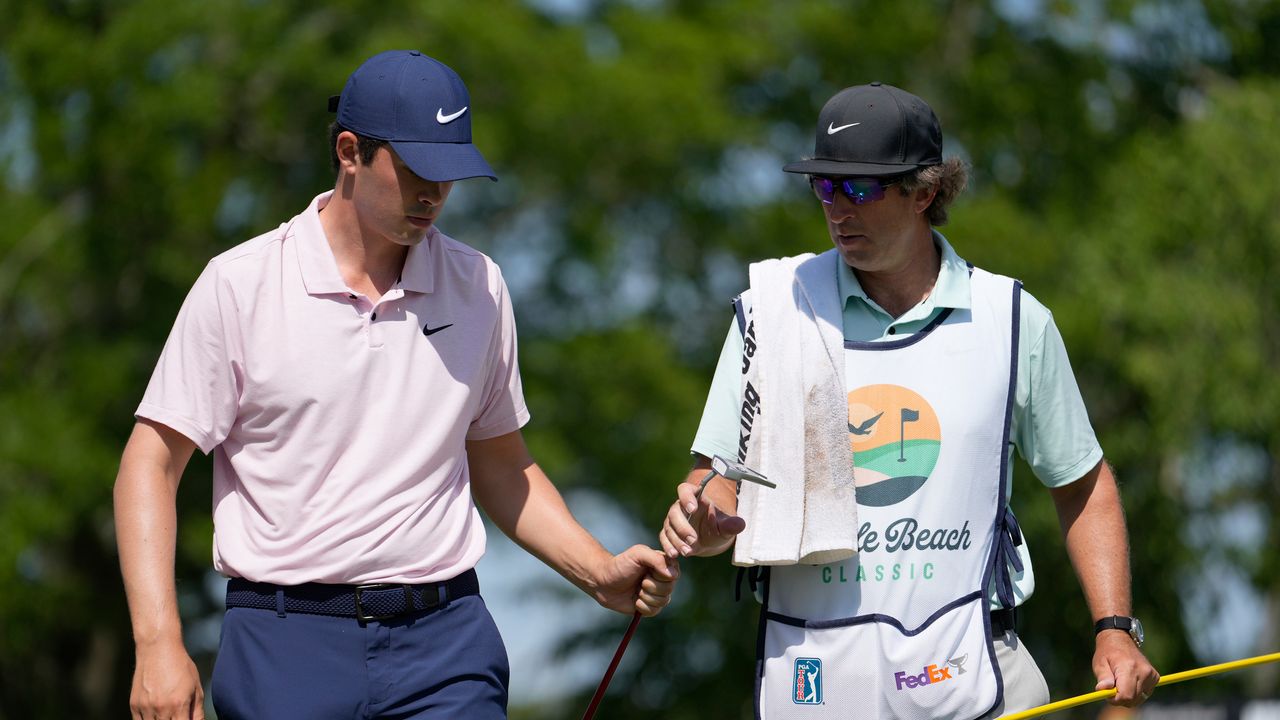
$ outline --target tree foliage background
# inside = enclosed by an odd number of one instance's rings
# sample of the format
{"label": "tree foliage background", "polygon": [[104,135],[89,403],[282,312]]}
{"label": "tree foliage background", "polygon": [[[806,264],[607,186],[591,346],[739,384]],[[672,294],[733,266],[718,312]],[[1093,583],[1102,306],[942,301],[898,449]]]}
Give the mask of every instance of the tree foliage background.
{"label": "tree foliage background", "polygon": [[[727,300],[745,285],[748,261],[827,247],[821,215],[803,184],[778,167],[810,151],[817,109],[837,89],[879,78],[928,98],[943,121],[947,151],[971,162],[974,182],[944,231],[968,260],[1020,279],[1056,312],[1098,434],[1121,479],[1132,530],[1135,609],[1148,626],[1150,657],[1166,672],[1280,647],[1280,316],[1280,132],[1280,4],[1258,0],[924,0],[917,2],[702,0],[275,1],[0,0],[0,511],[0,717],[121,717],[127,700],[133,651],[114,549],[110,489],[132,415],[183,296],[209,257],[290,217],[333,182],[325,147],[326,101],[362,59],[387,48],[419,48],[456,68],[471,88],[476,140],[503,181],[461,184],[440,226],[502,263],[516,301],[525,384],[535,421],[525,430],[536,456],[564,489],[594,489],[655,530],[688,463],[687,451],[729,318]],[[749,718],[755,607],[729,601],[733,574],[726,561],[687,561],[677,608],[645,626],[602,712],[608,717]],[[1092,690],[1090,620],[1064,555],[1051,503],[1022,466],[1013,500],[1035,553],[1039,587],[1021,627],[1057,698]],[[210,556],[209,463],[196,459],[180,490],[179,592],[197,662],[211,668],[207,637],[217,608],[203,589]],[[1169,689],[1196,698],[1276,694],[1276,672],[1262,670]],[[573,716],[585,703],[577,696],[512,710],[529,718]],[[614,623],[572,639],[578,645],[612,647],[619,627]]]}

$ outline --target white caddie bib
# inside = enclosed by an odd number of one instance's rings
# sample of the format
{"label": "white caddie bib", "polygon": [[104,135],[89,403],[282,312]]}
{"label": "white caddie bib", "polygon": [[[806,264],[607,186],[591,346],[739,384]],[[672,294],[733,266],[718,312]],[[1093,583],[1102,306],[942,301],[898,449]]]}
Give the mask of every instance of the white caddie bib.
{"label": "white caddie bib", "polygon": [[1019,564],[1008,536],[1017,534],[1016,523],[1006,510],[1005,482],[1016,367],[1020,282],[973,268],[971,276],[972,309],[947,310],[921,331],[896,342],[845,342],[849,427],[858,510],[858,555],[834,564],[774,566],[766,570],[759,642],[757,716],[768,720],[838,718],[969,720],[988,714],[1001,702],[1003,686],[991,638],[988,591],[998,567],[997,586],[1008,585],[1007,563]]}

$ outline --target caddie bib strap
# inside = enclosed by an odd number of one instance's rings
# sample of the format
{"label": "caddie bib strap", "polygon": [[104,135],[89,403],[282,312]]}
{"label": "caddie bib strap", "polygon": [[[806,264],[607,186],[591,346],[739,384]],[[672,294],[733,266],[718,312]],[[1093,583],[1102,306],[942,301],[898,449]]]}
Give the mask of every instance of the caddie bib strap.
{"label": "caddie bib strap", "polygon": [[887,342],[845,342],[845,373],[849,410],[848,431],[857,497],[858,555],[845,561],[823,565],[776,565],[765,576],[758,648],[757,717],[769,720],[839,718],[972,720],[990,713],[1002,700],[1003,684],[992,643],[989,592],[993,583],[1002,602],[1013,607],[1009,565],[1020,566],[1015,546],[1022,541],[1016,521],[1007,509],[1005,482],[1016,376],[1020,282],[974,269],[971,276],[971,308],[957,308],[913,335]]}

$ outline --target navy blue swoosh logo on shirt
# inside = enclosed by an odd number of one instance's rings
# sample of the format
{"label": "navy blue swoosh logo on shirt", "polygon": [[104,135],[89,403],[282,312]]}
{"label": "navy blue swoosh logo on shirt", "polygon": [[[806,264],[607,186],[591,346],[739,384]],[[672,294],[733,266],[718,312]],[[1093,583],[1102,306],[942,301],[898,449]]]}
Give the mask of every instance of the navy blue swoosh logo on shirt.
{"label": "navy blue swoosh logo on shirt", "polygon": [[426,337],[436,333],[448,328],[452,326],[452,323],[444,325],[434,328],[430,328],[429,325],[423,325],[423,333]]}

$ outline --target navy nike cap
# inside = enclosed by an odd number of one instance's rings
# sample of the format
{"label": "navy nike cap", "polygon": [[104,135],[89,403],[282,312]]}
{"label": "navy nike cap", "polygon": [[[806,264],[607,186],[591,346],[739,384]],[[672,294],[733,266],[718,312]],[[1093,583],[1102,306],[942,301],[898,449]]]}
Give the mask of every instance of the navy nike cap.
{"label": "navy nike cap", "polygon": [[902,174],[942,162],[942,134],[939,121],[930,106],[923,99],[894,86],[874,82],[844,89],[827,101],[819,115],[813,158],[789,163],[782,168],[787,172],[834,176],[859,176],[882,177]]}
{"label": "navy nike cap", "polygon": [[409,168],[422,179],[440,182],[487,176],[496,181],[496,175],[472,143],[470,101],[468,92],[460,77],[449,67],[415,50],[385,51],[368,59],[351,74],[340,96],[330,98],[330,111],[337,111],[337,124],[360,135],[387,141]]}

